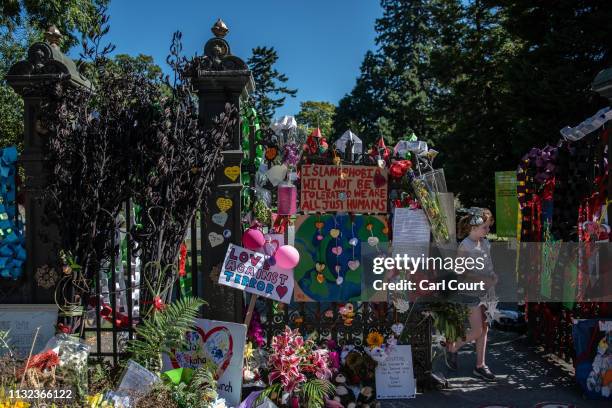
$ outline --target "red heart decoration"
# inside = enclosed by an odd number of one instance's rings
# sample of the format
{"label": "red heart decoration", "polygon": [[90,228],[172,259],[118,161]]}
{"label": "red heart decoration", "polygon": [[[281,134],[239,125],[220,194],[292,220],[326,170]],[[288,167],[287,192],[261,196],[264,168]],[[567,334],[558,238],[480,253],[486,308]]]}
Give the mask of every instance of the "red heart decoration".
{"label": "red heart decoration", "polygon": [[287,294],[288,290],[288,289],[286,286],[280,285],[276,287],[276,291],[279,296],[280,300],[281,299]]}
{"label": "red heart decoration", "polygon": [[384,186],[385,185],[387,181],[386,177],[381,174],[380,170],[377,170],[374,176],[373,181],[374,185],[376,188],[380,188]]}

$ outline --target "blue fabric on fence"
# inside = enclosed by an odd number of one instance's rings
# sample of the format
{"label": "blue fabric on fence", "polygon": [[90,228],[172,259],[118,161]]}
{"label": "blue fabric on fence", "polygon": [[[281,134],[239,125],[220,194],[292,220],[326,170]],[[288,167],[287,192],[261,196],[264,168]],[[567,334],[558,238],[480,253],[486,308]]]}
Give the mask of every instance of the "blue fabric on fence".
{"label": "blue fabric on fence", "polygon": [[17,210],[15,201],[16,193],[16,186],[15,182],[16,174],[16,163],[18,156],[17,149],[13,146],[0,150],[0,278],[18,279],[21,275],[23,270],[23,265],[26,259],[25,242],[23,231],[23,224],[16,216]]}

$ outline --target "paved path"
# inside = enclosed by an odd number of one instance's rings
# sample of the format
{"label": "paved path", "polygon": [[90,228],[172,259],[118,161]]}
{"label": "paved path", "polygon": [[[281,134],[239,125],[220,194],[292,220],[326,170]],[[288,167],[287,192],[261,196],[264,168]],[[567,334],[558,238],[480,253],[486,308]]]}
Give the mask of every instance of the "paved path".
{"label": "paved path", "polygon": [[528,345],[524,337],[514,333],[492,331],[487,356],[487,364],[498,377],[496,383],[487,383],[472,376],[472,372],[475,362],[475,353],[472,346],[468,346],[460,351],[458,372],[452,373],[447,370],[441,352],[434,360],[434,372],[441,374],[449,380],[451,389],[440,391],[427,391],[412,400],[386,401],[382,403],[382,408],[407,408],[414,407],[425,408],[429,407],[476,408],[486,405],[503,404],[516,408],[530,408],[539,402],[549,401],[571,403],[578,407],[612,407],[609,401],[590,401],[583,399],[581,391],[566,368],[552,362]]}

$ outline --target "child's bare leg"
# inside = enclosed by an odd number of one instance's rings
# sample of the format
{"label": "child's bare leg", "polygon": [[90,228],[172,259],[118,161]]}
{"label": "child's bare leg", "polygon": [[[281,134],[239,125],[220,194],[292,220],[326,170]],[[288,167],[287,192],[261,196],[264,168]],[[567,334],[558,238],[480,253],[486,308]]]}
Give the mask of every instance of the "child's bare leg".
{"label": "child's bare leg", "polygon": [[475,306],[470,308],[470,313],[469,317],[470,327],[469,331],[467,333],[465,340],[459,340],[455,342],[449,344],[448,348],[450,352],[455,352],[461,348],[462,346],[475,340],[482,336],[483,330],[482,312],[480,306]]}
{"label": "child's bare leg", "polygon": [[484,325],[481,336],[476,340],[476,350],[477,354],[476,363],[476,367],[483,367],[485,364],[485,359],[486,349],[488,330],[488,325]]}

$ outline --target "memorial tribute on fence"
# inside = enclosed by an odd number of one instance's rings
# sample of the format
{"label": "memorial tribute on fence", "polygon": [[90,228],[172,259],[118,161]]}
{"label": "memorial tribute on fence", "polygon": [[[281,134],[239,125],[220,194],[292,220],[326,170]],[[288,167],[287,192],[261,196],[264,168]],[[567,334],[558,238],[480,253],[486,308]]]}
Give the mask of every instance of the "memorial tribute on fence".
{"label": "memorial tribute on fence", "polygon": [[217,283],[245,291],[249,293],[285,303],[290,303],[294,288],[293,271],[280,268],[276,265],[270,265],[269,256],[238,246],[234,244],[230,244],[228,248],[221,272]]}
{"label": "memorial tribute on fence", "polygon": [[382,214],[387,213],[387,170],[372,166],[341,166],[319,165],[301,165],[301,197],[300,204],[302,212],[346,212],[372,214]]}

